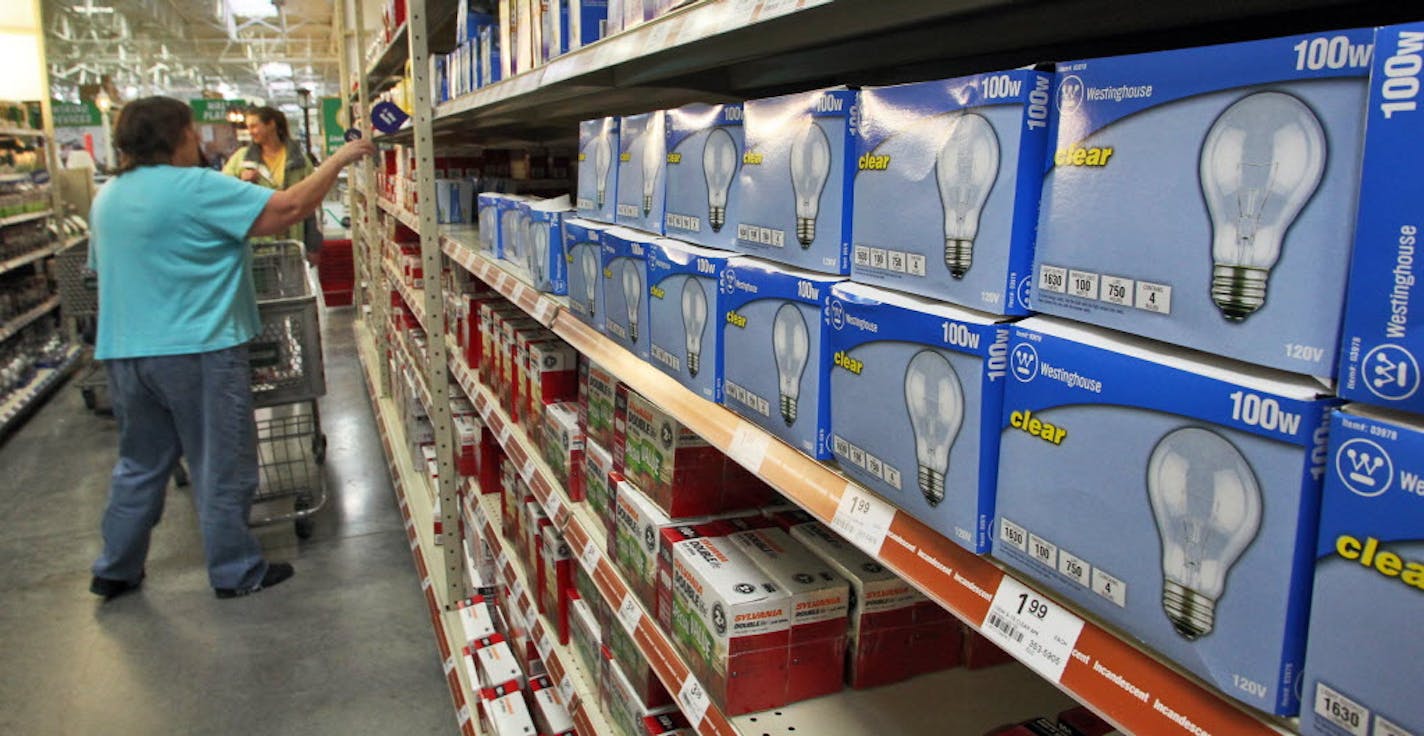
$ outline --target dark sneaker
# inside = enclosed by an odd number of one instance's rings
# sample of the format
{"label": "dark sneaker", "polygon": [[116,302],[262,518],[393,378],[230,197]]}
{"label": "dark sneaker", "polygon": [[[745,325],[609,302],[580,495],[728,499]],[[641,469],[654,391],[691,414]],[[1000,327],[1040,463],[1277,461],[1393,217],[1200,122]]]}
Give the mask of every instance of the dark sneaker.
{"label": "dark sneaker", "polygon": [[294,569],[291,564],[283,562],[270,563],[261,581],[253,587],[244,589],[220,588],[214,589],[216,597],[220,599],[229,599],[249,595],[274,586],[294,576]]}
{"label": "dark sneaker", "polygon": [[146,573],[141,572],[140,580],[132,582],[95,576],[91,578],[90,592],[101,597],[106,601],[113,599],[138,589],[141,585]]}

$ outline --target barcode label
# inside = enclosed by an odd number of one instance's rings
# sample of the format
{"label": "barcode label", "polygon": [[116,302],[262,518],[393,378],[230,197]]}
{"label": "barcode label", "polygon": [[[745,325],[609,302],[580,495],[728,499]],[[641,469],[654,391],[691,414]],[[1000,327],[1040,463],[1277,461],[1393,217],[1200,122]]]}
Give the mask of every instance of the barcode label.
{"label": "barcode label", "polygon": [[1006,636],[1018,643],[1022,643],[1024,636],[1020,629],[1007,620],[995,613],[991,613],[988,619],[988,623],[1001,631]]}

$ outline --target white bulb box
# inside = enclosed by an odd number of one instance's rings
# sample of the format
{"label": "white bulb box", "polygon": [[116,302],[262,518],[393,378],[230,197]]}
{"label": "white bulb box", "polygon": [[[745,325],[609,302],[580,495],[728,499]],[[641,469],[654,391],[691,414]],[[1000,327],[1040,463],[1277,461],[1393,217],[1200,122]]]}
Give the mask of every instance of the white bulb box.
{"label": "white bulb box", "polygon": [[975,554],[989,551],[998,465],[998,430],[1007,373],[1009,326],[999,317],[861,284],[843,283],[831,287],[828,336],[832,358],[830,377],[833,452],[841,468],[852,478]]}
{"label": "white bulb box", "polygon": [[648,269],[649,334],[651,363],[706,400],[720,403],[722,396],[722,331],[719,324],[719,287],[723,269],[737,263],[742,259],[728,252],[704,248],[669,239],[658,239],[648,251]]}
{"label": "white bulb box", "polygon": [[620,119],[615,116],[580,122],[576,208],[579,217],[605,223],[615,223],[619,166],[619,156],[622,150],[620,142]]}
{"label": "white bulb box", "polygon": [[646,362],[650,359],[650,342],[649,338],[647,253],[656,237],[624,227],[614,227],[605,232],[602,241],[602,290],[605,309],[604,333],[615,342]]}
{"label": "white bulb box", "polygon": [[504,635],[497,633],[477,640],[473,644],[475,659],[479,669],[481,685],[485,687],[492,687],[498,684],[513,681],[522,686],[524,682],[524,676],[516,660],[511,647]]}
{"label": "white bulb box", "polygon": [[615,218],[617,224],[653,233],[662,234],[665,202],[666,156],[665,112],[660,110],[642,114],[622,117],[620,124],[620,146],[617,180],[617,199]]}
{"label": "white bulb box", "polygon": [[567,489],[570,499],[576,502],[584,500],[585,496],[583,477],[584,458],[586,443],[584,433],[578,422],[577,406],[571,402],[548,404],[541,433],[543,454],[551,469],[562,486]]}
{"label": "white bulb box", "polygon": [[730,103],[721,105],[694,104],[666,112],[666,146],[667,150],[664,231],[668,236],[709,247],[732,249],[736,248],[736,225],[740,216],[739,172],[744,148],[743,109],[741,104]]}
{"label": "white bulb box", "polygon": [[580,597],[571,597],[569,610],[571,642],[574,650],[578,653],[580,661],[589,677],[594,677],[598,672],[602,644],[600,624],[587,602]]}
{"label": "white bulb box", "polygon": [[608,17],[608,0],[565,0],[561,4],[568,8],[569,20],[567,24],[568,36],[564,51],[571,51],[599,40],[604,36],[604,30]]}
{"label": "white bulb box", "polygon": [[1322,498],[1301,714],[1301,733],[1310,736],[1385,735],[1424,734],[1424,706],[1419,697],[1419,683],[1424,680],[1424,663],[1408,632],[1417,632],[1424,585],[1424,419],[1356,404],[1332,414],[1330,429],[1330,450]]}
{"label": "white bulb box", "polygon": [[796,702],[838,692],[843,688],[848,629],[849,583],[781,528],[765,528],[734,533],[727,538],[791,597],[791,629],[788,648],[787,702]]}
{"label": "white bulb box", "polygon": [[615,473],[615,525],[608,551],[616,567],[623,571],[630,588],[649,610],[656,612],[656,581],[658,544],[662,529],[673,525],[674,521],[633,484]]}
{"label": "white bulb box", "polygon": [[456,604],[462,624],[465,640],[469,642],[481,640],[494,635],[496,632],[488,603],[483,596],[477,595]]}
{"label": "white bulb box", "polygon": [[1416,290],[1421,221],[1424,217],[1424,185],[1415,176],[1400,176],[1400,172],[1420,171],[1424,164],[1424,142],[1419,134],[1424,111],[1418,108],[1414,95],[1400,92],[1417,89],[1421,54],[1424,50],[1424,23],[1378,29],[1376,36],[1359,209],[1344,317],[1338,391],[1342,398],[1424,414],[1420,358],[1424,356],[1424,343],[1410,309],[1411,296]]}
{"label": "white bulb box", "polygon": [[556,295],[566,295],[568,291],[567,271],[568,263],[566,258],[562,224],[564,217],[573,216],[567,195],[531,204],[528,209],[530,218],[525,266],[530,277],[530,283],[539,291]]}
{"label": "white bulb box", "polygon": [[711,537],[686,540],[673,547],[673,639],[710,698],[730,717],[786,704],[791,598],[769,577],[759,570],[741,550],[726,540]]}
{"label": "white bulb box", "polygon": [[585,446],[583,472],[583,484],[586,499],[594,513],[603,523],[606,531],[611,530],[615,511],[614,503],[615,491],[609,480],[609,476],[613,471],[612,455],[602,445],[586,439]]}
{"label": "white bulb box", "polygon": [[740,215],[736,221],[736,250],[805,269],[836,274],[849,274],[853,183],[856,170],[854,117],[858,93],[843,87],[749,101],[744,104],[745,147],[737,185],[741,199]]}
{"label": "white bulb box", "polygon": [[526,198],[520,195],[504,195],[496,201],[496,220],[495,239],[493,255],[498,259],[513,263],[521,259],[522,236],[524,231],[525,217],[520,208],[520,204],[526,202]]}
{"label": "white bulb box", "polygon": [[522,684],[517,681],[511,681],[485,687],[481,692],[482,702],[480,712],[487,721],[486,731],[494,736],[534,736],[538,734],[522,692]]}
{"label": "white bulb box", "polygon": [[573,721],[566,704],[552,679],[545,674],[530,680],[529,686],[530,698],[534,719],[539,729],[538,733],[542,736],[572,736],[576,733]]}
{"label": "white bulb box", "polygon": [[1363,29],[1063,63],[1057,66],[1049,162],[1043,192],[1030,307],[1035,311],[1099,325],[1238,360],[1327,379],[1334,374],[1360,176],[1372,31]]}
{"label": "white bulb box", "polygon": [[532,419],[528,427],[532,429],[543,417],[549,405],[556,403],[576,402],[578,393],[578,351],[557,336],[546,339],[529,343],[527,357],[524,367],[524,388],[522,392],[529,406],[520,410]]}
{"label": "white bulb box", "polygon": [[843,278],[788,268],[749,258],[723,270],[719,288],[717,324],[723,335],[723,404],[807,455],[820,460],[830,458],[830,386],[827,378],[832,359],[823,312],[832,286]]}
{"label": "white bulb box", "polygon": [[901,290],[992,313],[1026,315],[1049,120],[1052,74],[1023,69],[888,87],[869,87],[861,90],[856,159],[851,270],[852,280]]}
{"label": "white bulb box", "polygon": [[606,236],[607,226],[581,219],[565,219],[563,223],[564,249],[567,269],[569,308],[573,314],[599,332],[604,332],[605,309],[602,285],[602,247]]}
{"label": "white bulb box", "polygon": [[1314,379],[1188,352],[1150,341],[1037,316],[1013,327],[1003,418],[993,554],[1022,573],[1248,705],[1273,714],[1292,715],[1297,708],[1320,487],[1325,468],[1326,414],[1336,400],[1322,397]]}

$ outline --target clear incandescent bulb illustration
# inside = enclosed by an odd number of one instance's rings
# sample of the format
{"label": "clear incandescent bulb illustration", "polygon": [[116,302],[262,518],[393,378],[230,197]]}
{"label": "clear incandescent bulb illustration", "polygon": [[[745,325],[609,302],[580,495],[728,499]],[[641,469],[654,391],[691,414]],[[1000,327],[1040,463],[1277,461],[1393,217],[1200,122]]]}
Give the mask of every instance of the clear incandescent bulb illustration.
{"label": "clear incandescent bulb illustration", "polygon": [[681,306],[686,342],[687,365],[690,376],[696,377],[700,369],[700,359],[701,345],[707,317],[707,299],[703,288],[698,279],[690,276],[684,280],[682,293]]}
{"label": "clear incandescent bulb illustration", "polygon": [[778,373],[781,414],[787,426],[793,425],[796,419],[801,380],[806,367],[809,349],[809,334],[805,319],[795,304],[786,303],[779,308],[774,317],[772,330],[773,354]]}
{"label": "clear incandescent bulb illustration", "polygon": [[814,240],[820,198],[829,177],[831,161],[830,143],[825,131],[812,121],[795,136],[790,153],[790,165],[795,202],[797,238],[803,249],[808,248]]}
{"label": "clear incandescent bulb illustration", "polygon": [[937,506],[945,497],[945,474],[948,468],[950,451],[963,423],[964,411],[964,395],[956,371],[942,355],[930,350],[923,350],[916,354],[907,365],[904,381],[905,402],[910,418],[915,441],[918,485],[926,500],[932,506]]}
{"label": "clear incandescent bulb illustration", "polygon": [[972,112],[953,115],[948,122],[950,132],[936,159],[936,177],[944,215],[944,260],[954,279],[962,279],[972,265],[974,240],[977,236],[983,207],[996,181],[1000,163],[1000,146],[992,125],[983,117]]}
{"label": "clear incandescent bulb illustration", "polygon": [[527,261],[531,276],[536,288],[544,282],[545,278],[544,260],[547,256],[549,239],[549,232],[548,227],[539,223],[531,223],[531,244],[526,254]]}
{"label": "clear incandescent bulb illustration", "polygon": [[1148,496],[1162,543],[1163,609],[1179,635],[1192,641],[1213,631],[1216,605],[1223,591],[1227,574],[1254,538],[1260,526],[1262,501],[1254,471],[1238,449],[1220,434],[1202,428],[1188,427],[1172,431],[1160,439],[1151,454],[1147,469]]}
{"label": "clear incandescent bulb illustration", "polygon": [[1241,321],[1264,305],[1268,276],[1280,257],[1284,235],[1321,181],[1327,152],[1324,131],[1314,112],[1296,97],[1278,92],[1258,92],[1240,99],[1225,110],[1212,125],[1203,143],[1200,164],[1200,181],[1213,226],[1212,257],[1214,261],[1211,296],[1226,320]]}
{"label": "clear incandescent bulb illustration", "polygon": [[593,148],[596,183],[596,207],[602,208],[606,200],[606,192],[608,177],[612,160],[611,145],[606,132],[596,137],[591,144]]}
{"label": "clear incandescent bulb illustration", "polygon": [[736,147],[731,135],[724,128],[715,128],[709,135],[704,146],[703,157],[703,169],[708,191],[709,222],[713,232],[719,232],[725,224],[726,210],[729,191],[737,168],[737,154]]}
{"label": "clear incandescent bulb illustration", "polygon": [[598,258],[596,254],[598,246],[594,244],[585,244],[581,250],[580,259],[580,266],[584,279],[585,302],[591,317],[595,316],[595,291],[597,286],[598,270]]}
{"label": "clear incandescent bulb illustration", "polygon": [[638,310],[642,288],[642,279],[632,258],[624,260],[621,273],[621,281],[625,302],[629,332],[629,340],[636,342],[638,338]]}
{"label": "clear incandescent bulb illustration", "polygon": [[642,211],[644,218],[651,213],[656,184],[662,162],[665,157],[665,142],[662,113],[654,114],[648,128],[643,135],[641,162],[643,176],[642,185],[643,190]]}

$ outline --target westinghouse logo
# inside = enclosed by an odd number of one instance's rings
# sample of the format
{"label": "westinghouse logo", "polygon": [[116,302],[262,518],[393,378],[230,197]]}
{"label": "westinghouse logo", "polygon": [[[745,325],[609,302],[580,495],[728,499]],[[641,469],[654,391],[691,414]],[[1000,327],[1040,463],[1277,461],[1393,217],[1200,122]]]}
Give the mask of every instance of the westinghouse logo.
{"label": "westinghouse logo", "polygon": [[1026,383],[1032,381],[1038,374],[1039,359],[1034,347],[1026,343],[1022,343],[1014,347],[1010,355],[1011,370],[1016,379]]}
{"label": "westinghouse logo", "polygon": [[1338,477],[1351,492],[1364,497],[1373,497],[1381,495],[1391,486],[1394,475],[1393,463],[1388,453],[1378,444],[1368,439],[1354,438],[1343,443],[1337,451],[1335,465]]}
{"label": "westinghouse logo", "polygon": [[1057,105],[1059,110],[1063,112],[1072,112],[1082,105],[1085,93],[1085,86],[1081,78],[1076,75],[1070,75],[1063,78],[1060,84],[1057,97]]}
{"label": "westinghouse logo", "polygon": [[1419,367],[1414,357],[1409,351],[1395,344],[1384,344],[1376,347],[1367,353],[1363,361],[1363,377],[1368,391],[1386,400],[1397,401],[1409,398],[1418,390],[1420,379]]}

